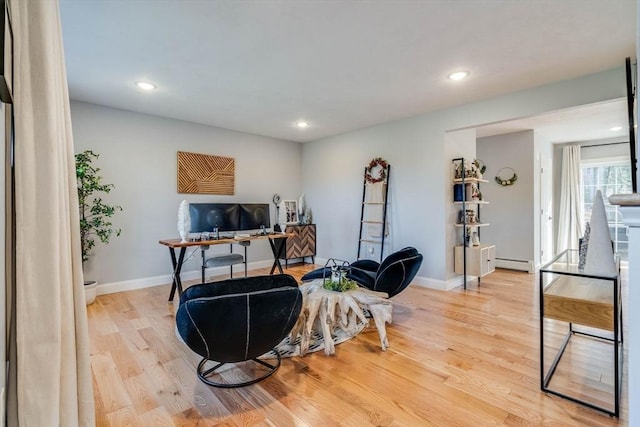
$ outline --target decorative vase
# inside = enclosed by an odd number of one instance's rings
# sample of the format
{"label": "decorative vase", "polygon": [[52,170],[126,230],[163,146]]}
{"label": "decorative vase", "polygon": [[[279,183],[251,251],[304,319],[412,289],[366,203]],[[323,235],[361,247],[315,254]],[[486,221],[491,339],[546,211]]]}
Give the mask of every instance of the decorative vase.
{"label": "decorative vase", "polygon": [[471,236],[471,242],[472,246],[479,246],[480,244],[479,236],[477,231],[474,231]]}
{"label": "decorative vase", "polygon": [[178,232],[182,240],[182,242],[186,242],[191,226],[190,216],[189,211],[189,203],[184,199],[179,206],[178,213],[178,217],[177,224]]}
{"label": "decorative vase", "polygon": [[97,293],[97,282],[95,281],[88,281],[84,283],[84,288],[86,305],[90,305],[91,304],[95,301]]}

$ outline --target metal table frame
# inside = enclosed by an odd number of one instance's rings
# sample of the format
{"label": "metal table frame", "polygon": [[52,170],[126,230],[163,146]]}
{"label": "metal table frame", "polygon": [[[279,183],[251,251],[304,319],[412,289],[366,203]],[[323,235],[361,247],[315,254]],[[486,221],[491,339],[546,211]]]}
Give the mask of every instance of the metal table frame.
{"label": "metal table frame", "polygon": [[[578,252],[577,250],[567,249],[541,268],[539,272],[540,336],[540,385],[542,391],[549,393],[606,413],[612,416],[618,417],[620,412],[620,401],[622,382],[622,371],[623,355],[622,348],[623,344],[621,299],[619,264],[617,277],[598,276],[586,274],[578,271],[577,266],[563,270],[552,268],[563,257],[569,257],[570,252]],[[573,324],[578,322],[569,322],[569,329],[561,345],[548,370],[545,373],[544,356],[544,273],[581,277],[604,280],[612,282],[613,302],[613,338],[605,337],[575,330]],[[549,384],[572,336],[577,334],[610,342],[614,345],[614,411],[551,389]],[[567,268],[570,263],[566,262]]]}
{"label": "metal table frame", "polygon": [[[270,273],[272,275],[277,268],[280,275],[284,273],[280,262],[280,258],[286,245],[283,244],[277,245],[274,242],[281,239],[286,239],[293,235],[285,233],[278,233],[276,234],[268,234],[264,235],[260,234],[240,239],[231,238],[191,241],[183,242],[179,239],[160,240],[159,243],[168,247],[170,255],[173,270],[172,277],[172,285],[168,302],[173,300],[177,289],[179,297],[182,293],[183,289],[180,275],[187,247],[192,246],[200,246],[224,244],[237,244],[243,241],[268,239],[274,257],[274,261]],[[178,256],[176,258],[176,249],[180,249]]]}

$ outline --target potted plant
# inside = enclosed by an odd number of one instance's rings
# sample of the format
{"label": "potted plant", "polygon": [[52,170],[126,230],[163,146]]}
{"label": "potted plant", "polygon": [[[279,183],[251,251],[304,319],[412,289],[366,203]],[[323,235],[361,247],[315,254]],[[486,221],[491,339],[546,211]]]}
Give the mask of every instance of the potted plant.
{"label": "potted plant", "polygon": [[[121,206],[111,206],[105,203],[100,196],[108,193],[114,188],[113,184],[103,184],[99,174],[100,169],[94,166],[92,162],[100,156],[89,149],[75,155],[76,172],[79,208],[81,247],[83,265],[92,256],[97,237],[103,243],[107,245],[112,235],[120,236],[121,229],[114,229],[110,220],[116,211],[122,210]],[[85,294],[87,305],[95,301],[97,281],[85,281]]]}

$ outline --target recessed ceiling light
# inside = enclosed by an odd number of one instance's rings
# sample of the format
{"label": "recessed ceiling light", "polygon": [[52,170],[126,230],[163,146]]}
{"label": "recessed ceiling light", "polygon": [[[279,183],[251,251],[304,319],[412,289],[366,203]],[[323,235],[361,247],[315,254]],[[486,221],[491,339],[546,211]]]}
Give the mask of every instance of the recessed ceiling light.
{"label": "recessed ceiling light", "polygon": [[138,81],[135,83],[137,87],[148,91],[152,90],[156,88],[156,85],[153,84],[148,82],[140,81]]}
{"label": "recessed ceiling light", "polygon": [[621,130],[624,128],[621,126],[615,126],[610,128],[610,131],[616,132]]}
{"label": "recessed ceiling light", "polygon": [[305,121],[298,121],[296,124],[297,127],[301,128],[305,128],[309,126],[309,122]]}
{"label": "recessed ceiling light", "polygon": [[457,81],[462,80],[469,76],[470,73],[466,71],[457,71],[459,72],[455,72],[448,75],[448,78],[451,80]]}

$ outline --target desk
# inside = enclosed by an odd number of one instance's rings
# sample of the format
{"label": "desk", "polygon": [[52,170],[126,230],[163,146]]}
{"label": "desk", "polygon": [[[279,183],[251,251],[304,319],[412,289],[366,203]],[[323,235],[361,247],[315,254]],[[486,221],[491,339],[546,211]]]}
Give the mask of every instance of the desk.
{"label": "desk", "polygon": [[[171,260],[173,268],[173,278],[169,301],[173,301],[176,289],[178,290],[178,295],[182,295],[182,285],[180,275],[185,253],[187,247],[194,246],[229,244],[239,243],[243,241],[261,240],[268,239],[274,258],[274,262],[271,269],[270,274],[274,274],[276,267],[281,275],[283,272],[282,267],[279,261],[282,255],[282,251],[286,245],[275,245],[274,241],[278,239],[286,239],[293,235],[289,233],[276,233],[278,234],[256,235],[239,238],[224,238],[209,240],[187,241],[182,243],[181,239],[172,239],[160,240],[159,243],[169,248]],[[176,256],[176,249],[181,249],[177,258]]]}

